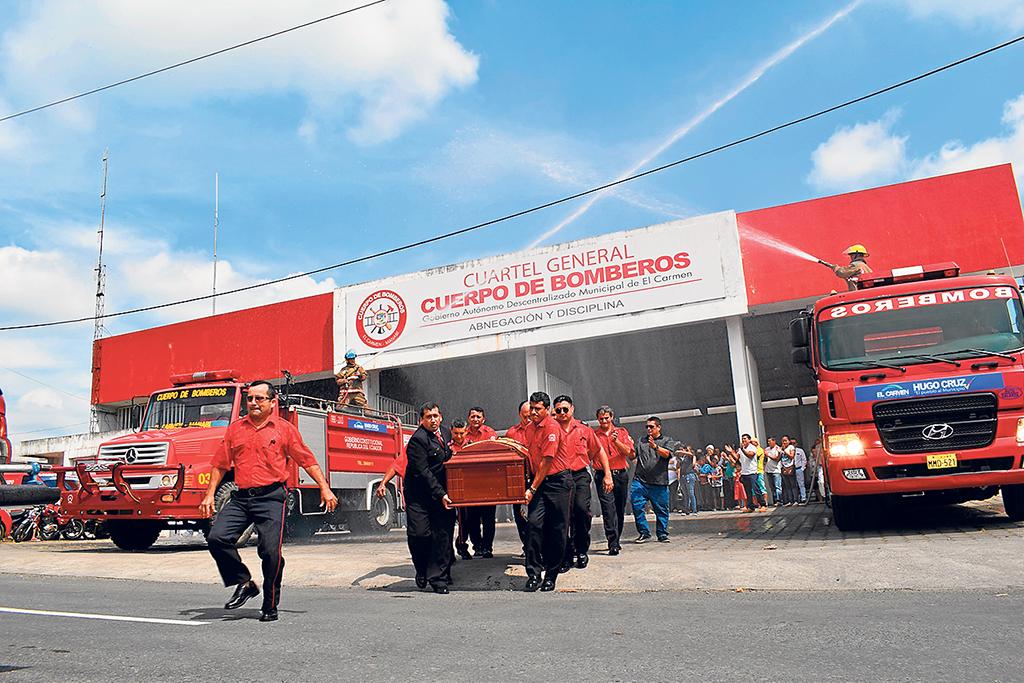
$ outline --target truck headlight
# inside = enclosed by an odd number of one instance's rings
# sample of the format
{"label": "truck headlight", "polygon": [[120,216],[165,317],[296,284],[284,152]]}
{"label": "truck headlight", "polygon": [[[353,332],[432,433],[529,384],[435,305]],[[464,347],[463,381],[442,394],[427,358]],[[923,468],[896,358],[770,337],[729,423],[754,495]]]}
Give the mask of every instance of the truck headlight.
{"label": "truck headlight", "polygon": [[163,475],[161,481],[161,485],[165,487],[175,485],[177,480],[177,475]]}
{"label": "truck headlight", "polygon": [[863,442],[857,434],[837,434],[828,436],[828,442],[829,452],[831,456],[861,456],[865,454]]}
{"label": "truck headlight", "polygon": [[1018,421],[1016,431],[1016,442],[1020,445],[1024,445],[1024,418],[1020,418]]}

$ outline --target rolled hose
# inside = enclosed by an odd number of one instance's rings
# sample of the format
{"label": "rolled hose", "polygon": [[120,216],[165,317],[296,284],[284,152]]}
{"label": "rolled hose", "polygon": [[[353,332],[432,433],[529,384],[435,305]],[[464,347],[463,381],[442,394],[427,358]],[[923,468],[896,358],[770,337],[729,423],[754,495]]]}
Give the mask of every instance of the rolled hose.
{"label": "rolled hose", "polygon": [[11,505],[30,505],[52,503],[58,502],[61,493],[55,488],[38,485],[0,485],[0,506]]}

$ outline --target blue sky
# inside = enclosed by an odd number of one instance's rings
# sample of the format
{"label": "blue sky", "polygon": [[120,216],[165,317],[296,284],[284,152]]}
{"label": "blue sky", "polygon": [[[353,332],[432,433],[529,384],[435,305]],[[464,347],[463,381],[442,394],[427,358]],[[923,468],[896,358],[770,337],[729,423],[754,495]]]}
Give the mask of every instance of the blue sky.
{"label": "blue sky", "polygon": [[[656,163],[678,158],[852,97],[995,44],[1024,31],[1024,8],[1012,0],[864,0],[860,2],[588,2],[392,0],[377,7],[50,110],[0,124],[0,323],[12,324],[91,315],[101,155],[109,147],[111,159],[107,212],[108,312],[202,294],[210,290],[214,172],[220,173],[220,289],[301,272],[495,217],[613,179],[648,155],[688,121],[700,121],[656,158]],[[547,241],[562,241],[724,209],[746,210],[1011,160],[1024,170],[1024,46],[1019,45],[965,67],[816,121],[629,185],[604,197]],[[7,2],[0,27],[0,112],[16,111],[349,7],[355,2],[299,0],[285,4],[247,1],[122,3],[108,0]],[[27,332],[0,332],[0,373],[14,440],[84,430],[87,421],[91,324]],[[318,292],[349,283],[525,247],[568,217],[578,205],[567,205],[399,256],[218,301],[220,312]],[[203,315],[211,309],[203,304],[112,320],[105,327],[113,334]]]}

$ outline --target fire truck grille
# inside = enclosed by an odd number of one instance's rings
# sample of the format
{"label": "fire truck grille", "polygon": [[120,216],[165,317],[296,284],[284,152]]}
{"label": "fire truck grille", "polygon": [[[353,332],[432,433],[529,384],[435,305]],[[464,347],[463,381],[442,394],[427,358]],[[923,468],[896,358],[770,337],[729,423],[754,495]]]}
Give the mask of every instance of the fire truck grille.
{"label": "fire truck grille", "polygon": [[[997,400],[993,393],[963,395],[900,400],[877,403],[873,408],[874,421],[884,447],[892,454],[904,454],[961,450],[986,447],[994,441],[997,424]],[[926,438],[926,433],[933,438]]]}
{"label": "fire truck grille", "polygon": [[100,447],[98,459],[101,462],[122,462],[130,464],[161,465],[166,464],[168,449],[168,443],[158,443],[113,444]]}

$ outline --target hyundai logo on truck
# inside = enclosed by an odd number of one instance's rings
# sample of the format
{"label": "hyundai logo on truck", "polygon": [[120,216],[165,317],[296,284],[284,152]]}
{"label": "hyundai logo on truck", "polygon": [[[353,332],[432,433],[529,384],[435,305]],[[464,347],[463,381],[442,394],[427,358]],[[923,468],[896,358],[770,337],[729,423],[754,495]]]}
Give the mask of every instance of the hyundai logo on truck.
{"label": "hyundai logo on truck", "polygon": [[952,436],[954,432],[953,427],[948,424],[941,423],[926,426],[922,431],[922,435],[925,439],[932,440],[941,440],[946,439]]}

